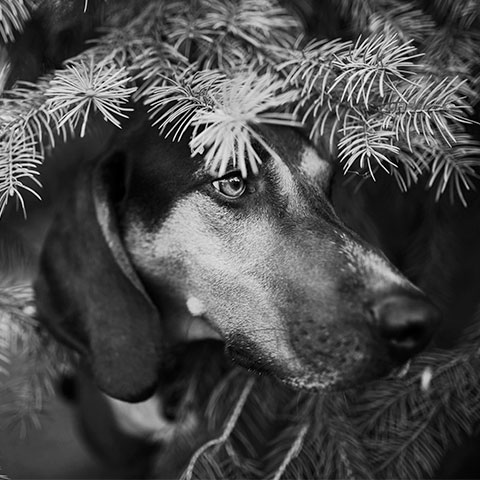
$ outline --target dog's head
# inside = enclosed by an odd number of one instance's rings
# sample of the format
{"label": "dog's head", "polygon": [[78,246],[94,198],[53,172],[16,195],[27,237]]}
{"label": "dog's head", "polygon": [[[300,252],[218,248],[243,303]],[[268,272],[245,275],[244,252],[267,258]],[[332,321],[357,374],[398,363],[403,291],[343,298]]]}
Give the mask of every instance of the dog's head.
{"label": "dog's head", "polygon": [[87,357],[99,386],[110,396],[131,401],[146,398],[155,388],[162,354],[169,345],[212,337],[224,341],[228,353],[242,365],[256,371],[271,374],[294,387],[311,388],[354,385],[381,374],[420,350],[429,340],[439,316],[429,301],[378,252],[340,222],[327,198],[333,167],[294,129],[280,128],[262,132],[265,138],[282,160],[265,155],[259,173],[244,177],[235,169],[216,179],[205,169],[203,158],[191,158],[187,142],[174,143],[149,130],[127,148],[85,169],[52,227],[44,249],[36,291],[40,315],[52,330]]}

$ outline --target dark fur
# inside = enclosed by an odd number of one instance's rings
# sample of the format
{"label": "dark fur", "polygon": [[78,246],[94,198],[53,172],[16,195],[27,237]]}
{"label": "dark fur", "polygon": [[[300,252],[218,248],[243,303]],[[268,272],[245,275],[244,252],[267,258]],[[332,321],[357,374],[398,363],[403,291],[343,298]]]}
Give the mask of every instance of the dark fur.
{"label": "dark fur", "polygon": [[[211,188],[211,175],[203,169],[202,159],[190,159],[186,145],[165,141],[153,130],[142,133],[123,153],[111,155],[84,168],[54,222],[45,243],[36,290],[39,315],[56,336],[80,352],[87,361],[100,388],[110,396],[130,401],[146,400],[155,390],[164,347],[188,340],[188,330],[195,320],[184,307],[188,292],[199,292],[208,307],[201,319],[226,342],[227,349],[243,366],[274,375],[293,386],[310,388],[349,385],[377,376],[396,363],[390,354],[389,338],[383,338],[385,323],[398,323],[400,330],[430,306],[420,293],[376,252],[337,218],[327,198],[329,167],[323,159],[317,178],[309,178],[301,169],[302,149],[309,144],[298,134],[288,130],[263,132],[284,160],[284,168],[265,158],[262,174],[249,180],[257,192],[236,202],[221,200]],[[202,268],[203,257],[211,248],[196,254],[196,244],[173,258],[157,258],[149,250],[166,245],[140,245],[148,236],[163,235],[171,211],[175,213],[186,199],[191,202],[184,210],[189,213],[200,199],[207,206],[197,211],[198,225],[192,225],[191,236],[208,243],[208,234],[222,245],[211,249],[236,264],[242,257],[237,272],[217,270],[215,263]],[[179,221],[175,216],[174,231],[165,238],[179,253],[190,235],[175,237]],[[429,318],[418,346],[423,346],[430,336],[433,319]],[[295,181],[294,193],[282,192],[282,183]],[[263,229],[259,236],[247,231],[249,225]],[[180,321],[186,322],[186,330],[178,331]],[[146,232],[136,239],[136,227]],[[268,342],[281,342],[273,349]],[[383,309],[379,317],[377,307]]]}

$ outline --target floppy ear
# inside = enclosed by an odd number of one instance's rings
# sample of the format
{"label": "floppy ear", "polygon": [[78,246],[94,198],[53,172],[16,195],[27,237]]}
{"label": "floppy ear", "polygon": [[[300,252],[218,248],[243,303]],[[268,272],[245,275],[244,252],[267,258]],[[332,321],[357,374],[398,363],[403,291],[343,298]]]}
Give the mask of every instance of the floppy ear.
{"label": "floppy ear", "polygon": [[98,386],[110,396],[127,401],[140,401],[151,395],[156,387],[161,346],[161,333],[159,313],[146,293],[130,262],[119,235],[116,213],[126,181],[124,156],[116,154],[105,162],[86,168],[80,175],[78,182],[55,219],[48,234],[41,258],[39,276],[35,285],[35,290],[39,317],[56,336],[80,352],[88,362]]}

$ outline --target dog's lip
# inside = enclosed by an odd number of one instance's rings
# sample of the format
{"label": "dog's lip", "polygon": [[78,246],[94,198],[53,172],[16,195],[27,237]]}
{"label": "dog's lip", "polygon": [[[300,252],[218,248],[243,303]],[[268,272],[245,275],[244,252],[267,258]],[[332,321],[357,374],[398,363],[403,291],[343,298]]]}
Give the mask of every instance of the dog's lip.
{"label": "dog's lip", "polygon": [[191,341],[207,339],[223,340],[222,336],[215,327],[213,321],[212,323],[206,315],[202,315],[200,316],[192,316],[192,318],[186,329],[186,334],[185,336],[187,341]]}
{"label": "dog's lip", "polygon": [[253,371],[257,373],[272,373],[266,362],[257,356],[253,355],[252,353],[247,350],[236,348],[235,346],[226,344],[225,350],[228,354],[235,363],[245,368],[250,371]]}

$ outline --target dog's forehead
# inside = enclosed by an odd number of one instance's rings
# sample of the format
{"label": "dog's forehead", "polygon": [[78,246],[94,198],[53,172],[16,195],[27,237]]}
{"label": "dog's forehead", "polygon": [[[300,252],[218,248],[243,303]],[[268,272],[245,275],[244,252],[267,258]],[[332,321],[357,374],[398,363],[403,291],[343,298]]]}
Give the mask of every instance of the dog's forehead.
{"label": "dog's forehead", "polygon": [[[326,159],[322,158],[311,142],[299,131],[294,128],[280,127],[266,129],[263,131],[264,137],[273,151],[277,153],[277,160],[276,164],[283,163],[292,171],[296,173],[301,173],[310,178],[322,176],[328,176],[331,167],[330,162]],[[267,155],[266,163],[271,162],[275,159]]]}
{"label": "dog's forehead", "polygon": [[[163,137],[156,132],[149,132],[148,138],[143,138],[136,148],[136,154],[147,158],[147,163],[150,167],[150,175],[163,177],[165,172],[168,172],[170,180],[179,179],[181,183],[200,179],[209,175],[215,176],[214,172],[210,171],[203,156],[199,155],[192,158],[187,137],[176,143],[168,138]],[[289,127],[270,127],[262,129],[259,133],[272,150],[276,153],[276,157],[293,171],[301,173],[310,178],[327,176],[330,169],[330,162],[322,158],[309,140],[296,129]],[[258,153],[262,162],[261,169],[274,162],[272,156],[260,146]],[[236,166],[232,163],[228,168],[233,170]]]}

